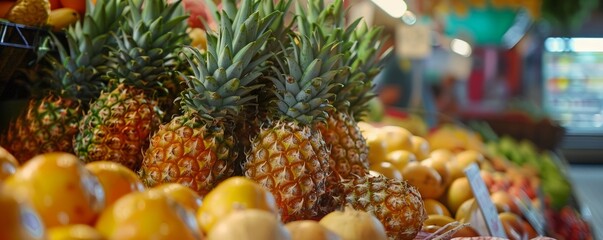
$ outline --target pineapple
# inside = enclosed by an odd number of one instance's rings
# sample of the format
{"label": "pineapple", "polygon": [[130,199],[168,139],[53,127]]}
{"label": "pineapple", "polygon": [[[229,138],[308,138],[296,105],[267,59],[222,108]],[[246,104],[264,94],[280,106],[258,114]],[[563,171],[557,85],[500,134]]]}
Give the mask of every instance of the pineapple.
{"label": "pineapple", "polygon": [[321,199],[322,214],[326,214],[341,207],[343,202],[341,187],[339,182],[342,178],[346,179],[367,174],[369,165],[368,158],[368,147],[356,123],[354,113],[361,113],[366,107],[365,102],[375,95],[370,94],[371,88],[371,78],[367,78],[365,71],[375,72],[379,68],[374,58],[380,46],[379,42],[381,29],[377,28],[372,29],[367,33],[366,27],[362,29],[361,19],[357,19],[346,26],[343,4],[343,0],[336,0],[325,6],[324,0],[310,0],[305,11],[298,3],[297,10],[298,16],[303,16],[298,19],[298,25],[301,32],[319,31],[323,37],[320,41],[326,42],[341,41],[337,48],[338,53],[343,54],[343,60],[339,66],[341,70],[334,80],[338,85],[331,89],[334,96],[331,100],[334,107],[330,112],[326,121],[317,123],[316,127],[320,130],[327,145],[331,148],[330,161],[330,166],[333,172],[328,179],[327,184],[330,194]]}
{"label": "pineapple", "polygon": [[180,97],[183,113],[162,126],[151,138],[150,146],[147,150],[139,173],[147,186],[155,186],[162,183],[174,182],[185,184],[203,196],[218,183],[234,174],[236,168],[240,145],[235,126],[240,122],[240,114],[249,109],[255,98],[251,93],[262,86],[256,83],[265,68],[261,66],[271,54],[259,51],[265,46],[271,34],[268,25],[284,13],[276,11],[261,17],[258,6],[265,1],[243,0],[239,9],[235,0],[225,0],[223,4],[223,12],[219,13],[220,27],[217,33],[208,32],[207,39],[206,55],[191,47],[186,54],[194,75],[184,77],[188,87]]}
{"label": "pineapple", "polygon": [[162,115],[157,98],[166,91],[163,85],[164,79],[170,76],[169,63],[173,61],[180,46],[188,37],[186,33],[186,17],[179,1],[168,5],[165,1],[128,1],[129,10],[125,16],[126,21],[119,28],[112,39],[117,44],[107,56],[110,60],[108,72],[109,86],[92,104],[79,125],[79,132],[74,140],[75,153],[85,162],[108,160],[120,163],[134,170],[138,170],[143,158],[143,152],[148,145],[150,134],[156,130],[160,123]]}
{"label": "pineapple", "polygon": [[46,55],[44,65],[40,64],[43,69],[35,74],[41,76],[49,86],[49,90],[31,99],[23,113],[12,122],[7,130],[0,139],[0,144],[8,149],[22,163],[28,160],[35,155],[53,151],[73,152],[72,140],[78,131],[78,123],[82,117],[88,102],[99,94],[103,84],[101,77],[106,60],[102,55],[107,51],[106,46],[108,42],[108,32],[115,30],[118,25],[122,20],[122,14],[126,6],[125,2],[117,0],[99,0],[98,3],[105,8],[90,8],[83,20],[67,30],[67,50],[58,39],[53,39],[58,53],[58,58],[53,55]]}
{"label": "pineapple", "polygon": [[274,93],[277,97],[271,104],[268,118],[261,128],[259,133],[252,141],[251,149],[247,155],[248,160],[244,165],[245,175],[261,184],[272,192],[280,209],[281,219],[286,222],[304,219],[318,218],[319,210],[318,201],[326,192],[325,187],[329,167],[328,162],[329,150],[320,133],[314,126],[318,121],[324,121],[327,117],[327,111],[332,107],[328,100],[332,95],[329,90],[333,87],[332,80],[339,70],[333,68],[340,60],[341,56],[333,52],[337,43],[324,44],[310,39],[319,37],[316,31],[311,35],[291,34],[292,41],[283,53],[286,61],[278,64],[279,68],[274,70],[278,73],[272,80],[275,87]]}
{"label": "pineapple", "polygon": [[422,199],[418,190],[406,182],[387,178],[381,175],[375,176],[368,174],[363,176],[356,176],[342,181],[345,197],[346,204],[357,210],[362,210],[370,213],[376,216],[383,224],[389,239],[402,240],[413,240],[422,228],[423,223],[427,218],[427,216]]}

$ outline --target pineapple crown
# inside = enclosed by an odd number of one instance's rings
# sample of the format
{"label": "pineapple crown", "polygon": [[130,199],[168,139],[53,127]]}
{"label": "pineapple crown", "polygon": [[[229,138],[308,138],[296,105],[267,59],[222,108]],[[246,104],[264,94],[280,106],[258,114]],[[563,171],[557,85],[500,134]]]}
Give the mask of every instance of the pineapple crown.
{"label": "pineapple crown", "polygon": [[373,92],[373,78],[379,73],[382,59],[389,54],[384,54],[380,59],[378,55],[383,47],[381,42],[382,32],[382,27],[370,28],[359,18],[348,24],[345,17],[346,13],[343,6],[343,0],[336,0],[326,6],[323,0],[308,0],[307,11],[298,4],[296,9],[298,16],[298,27],[300,32],[305,33],[316,31],[325,36],[318,41],[326,42],[341,41],[337,50],[343,57],[340,67],[341,69],[334,80],[338,85],[332,88],[333,95],[332,104],[337,110],[349,113],[358,121],[367,111],[367,103],[376,96]]}
{"label": "pineapple crown", "polygon": [[183,44],[187,44],[190,40],[186,31],[187,26],[186,21],[187,17],[179,1],[169,4],[165,1],[147,0],[138,1],[128,1],[129,9],[126,20],[120,27],[119,31],[113,34],[117,47],[112,48],[111,60],[114,68],[110,72],[112,79],[117,82],[109,82],[114,85],[123,84],[135,86],[151,93],[163,90],[161,78],[168,75],[170,62],[177,60],[176,53]]}
{"label": "pineapple crown", "polygon": [[276,107],[272,115],[279,116],[281,120],[295,121],[304,125],[309,125],[313,124],[317,121],[324,121],[328,116],[327,112],[333,107],[327,100],[333,96],[331,89],[337,85],[332,81],[338,73],[340,69],[336,68],[340,63],[342,55],[336,53],[337,42],[333,42],[325,44],[315,40],[311,40],[311,38],[320,38],[319,33],[315,30],[312,35],[308,36],[292,33],[290,35],[291,39],[289,48],[283,50],[285,62],[278,62],[279,68],[274,70],[280,74],[271,79],[275,86],[274,94],[278,98],[275,101]]}
{"label": "pineapple crown", "polygon": [[351,38],[355,30],[361,19],[357,19],[346,27],[346,23],[345,12],[342,0],[336,0],[326,6],[323,0],[309,0],[305,10],[298,2],[296,10],[298,17],[298,27],[300,32],[307,34],[313,31],[318,31],[322,37],[318,41],[329,43],[330,42],[342,42],[338,45],[337,52],[342,54],[342,61],[338,67],[341,71],[337,74],[333,81],[339,84],[332,88],[333,96],[330,100],[337,111],[341,111],[348,112],[350,107],[350,101],[357,96],[352,95],[351,90],[356,88],[364,83],[361,81],[351,81],[359,79],[350,79],[351,70],[348,64],[354,53],[350,51],[357,43],[355,39]]}
{"label": "pineapple crown", "polygon": [[387,58],[391,53],[391,48],[383,52],[382,28],[369,28],[364,22],[351,34],[350,39],[354,39],[355,43],[350,50],[351,55],[347,60],[346,65],[350,66],[349,82],[360,83],[353,85],[349,92],[352,97],[350,103],[349,113],[358,121],[363,118],[368,111],[368,104],[370,100],[376,96],[373,90],[373,79],[381,70],[383,64],[383,60]]}
{"label": "pineapple crown", "polygon": [[82,100],[83,103],[87,103],[98,94],[104,85],[101,78],[103,72],[101,69],[105,66],[107,61],[104,56],[108,50],[105,46],[107,45],[110,38],[108,33],[117,29],[118,25],[123,19],[123,13],[126,9],[126,2],[118,0],[98,0],[97,4],[105,7],[97,8],[88,1],[88,10],[83,19],[74,25],[69,27],[65,33],[66,43],[66,48],[63,42],[56,37],[52,35],[51,40],[58,54],[56,55],[46,54],[45,59],[48,63],[48,67],[42,70],[52,90],[58,91],[60,95],[68,96]]}
{"label": "pineapple crown", "polygon": [[179,99],[185,111],[191,111],[207,121],[214,121],[218,122],[233,121],[244,108],[250,105],[255,96],[250,93],[262,86],[256,82],[265,68],[261,65],[272,55],[261,50],[266,44],[271,35],[270,27],[274,20],[284,13],[277,11],[271,13],[261,14],[259,8],[262,2],[273,0],[243,0],[239,9],[235,0],[224,0],[223,5],[223,10],[216,15],[220,23],[220,27],[216,33],[207,32],[207,45],[205,54],[194,48],[187,48],[185,55],[193,71],[193,76],[183,76],[188,86]]}

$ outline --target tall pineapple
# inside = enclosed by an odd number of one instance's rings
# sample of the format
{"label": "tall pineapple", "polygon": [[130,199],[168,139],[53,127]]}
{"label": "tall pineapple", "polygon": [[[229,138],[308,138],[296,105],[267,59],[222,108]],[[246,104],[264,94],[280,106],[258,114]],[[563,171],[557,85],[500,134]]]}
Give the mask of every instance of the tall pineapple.
{"label": "tall pineapple", "polygon": [[167,182],[177,182],[189,186],[203,196],[218,183],[234,174],[240,147],[240,143],[236,132],[240,130],[234,127],[240,122],[241,115],[254,101],[255,97],[251,93],[260,87],[258,80],[264,69],[262,65],[271,53],[260,51],[266,44],[271,33],[268,27],[276,19],[282,16],[282,12],[275,11],[264,16],[259,14],[259,8],[263,2],[273,0],[243,0],[239,9],[235,0],[226,0],[222,2],[224,10],[219,14],[220,28],[216,34],[207,33],[207,51],[205,55],[193,48],[186,52],[194,76],[184,76],[189,89],[183,92],[180,99],[183,109],[183,113],[160,127],[158,131],[152,136],[150,146],[146,152],[140,172],[141,177],[148,187]]}
{"label": "tall pineapple", "polygon": [[282,220],[286,222],[295,220],[316,218],[319,213],[318,200],[326,193],[325,186],[329,167],[328,162],[329,150],[318,130],[313,127],[315,123],[327,119],[327,112],[331,106],[328,100],[332,95],[329,90],[333,87],[333,79],[339,70],[333,68],[340,60],[341,56],[333,52],[337,43],[325,44],[310,39],[318,37],[314,31],[312,35],[291,34],[293,39],[284,53],[285,62],[279,64],[278,74],[272,80],[275,87],[274,93],[277,98],[271,102],[268,118],[258,134],[252,141],[252,147],[247,156],[249,160],[244,164],[245,175],[261,184],[272,192],[280,209]]}
{"label": "tall pineapple", "polygon": [[184,11],[179,1],[169,4],[164,1],[143,0],[139,1],[128,1],[129,10],[125,16],[126,21],[114,35],[113,39],[117,45],[107,56],[110,60],[108,75],[109,88],[101,93],[98,99],[90,104],[90,108],[79,125],[79,132],[74,140],[75,153],[85,162],[104,160],[116,161],[132,169],[137,169],[142,161],[144,151],[148,145],[149,135],[159,126],[162,115],[156,97],[165,92],[162,82],[164,78],[168,77],[171,70],[167,64],[175,58],[176,52],[187,38],[185,16]]}
{"label": "tall pineapple", "polygon": [[73,152],[72,140],[78,131],[77,126],[87,106],[88,102],[99,94],[103,84],[101,77],[106,60],[102,55],[108,51],[109,32],[115,30],[122,20],[122,14],[126,8],[125,2],[117,0],[98,0],[98,4],[103,8],[89,7],[84,19],[66,31],[67,44],[66,49],[58,39],[54,39],[58,55],[46,55],[44,64],[39,65],[43,67],[39,75],[41,75],[49,87],[42,94],[34,96],[29,102],[26,108],[9,127],[0,139],[0,144],[13,153],[20,162],[24,162],[35,155],[47,152],[56,151]]}
{"label": "tall pineapple", "polygon": [[[368,147],[352,115],[353,112],[366,106],[350,104],[351,101],[357,102],[358,89],[366,89],[370,91],[371,83],[358,68],[362,65],[376,66],[374,58],[381,30],[377,28],[373,29],[367,34],[363,34],[366,29],[358,27],[362,19],[357,19],[351,23],[347,23],[342,0],[336,0],[326,6],[323,0],[309,0],[305,10],[299,3],[297,6],[298,26],[301,32],[319,31],[322,37],[319,41],[326,42],[341,41],[335,50],[343,55],[342,61],[338,66],[341,70],[334,80],[338,84],[331,89],[334,98],[330,99],[334,107],[330,112],[326,121],[318,123],[316,127],[320,130],[327,145],[331,148],[330,165],[333,173],[329,177],[327,183],[328,191],[332,193],[319,200],[323,215],[339,208],[343,205],[342,187],[340,183],[341,178],[347,179],[356,176],[362,176],[366,174],[368,169]],[[373,97],[368,95],[362,95],[367,98]]]}

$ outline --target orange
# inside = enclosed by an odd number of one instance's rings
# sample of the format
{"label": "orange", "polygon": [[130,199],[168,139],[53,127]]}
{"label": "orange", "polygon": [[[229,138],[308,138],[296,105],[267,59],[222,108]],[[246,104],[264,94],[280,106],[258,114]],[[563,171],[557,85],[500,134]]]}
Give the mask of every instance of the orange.
{"label": "orange", "polygon": [[6,187],[14,191],[16,195],[24,198],[31,202],[34,208],[40,215],[46,227],[71,224],[89,224],[93,222],[104,206],[104,193],[102,187],[95,176],[85,169],[84,164],[73,154],[58,152],[37,155],[27,162],[5,181]]}
{"label": "orange", "polygon": [[53,227],[48,229],[48,240],[63,240],[67,239],[72,240],[105,240],[104,236],[93,227],[88,225],[82,224],[75,224],[73,225],[69,225]]}
{"label": "orange", "polygon": [[15,193],[8,189],[4,188],[0,182],[0,211],[1,215],[0,220],[0,239],[26,239],[37,240],[46,239],[46,230],[39,215],[27,202],[22,199],[15,197]]}
{"label": "orange", "polygon": [[201,234],[193,212],[189,209],[184,207],[166,195],[155,191],[146,191],[142,192],[133,192],[124,196],[103,211],[95,225],[96,229],[108,239],[175,239],[184,240],[201,238]]}
{"label": "orange", "polygon": [[196,192],[190,188],[181,184],[177,183],[164,183],[153,188],[149,191],[158,191],[162,193],[166,194],[184,206],[189,208],[195,212],[196,212],[202,203],[202,197]]}
{"label": "orange", "polygon": [[416,157],[412,152],[405,150],[396,150],[391,152],[386,155],[386,161],[392,163],[397,169],[401,171],[411,162],[417,162],[417,158]]}
{"label": "orange", "polygon": [[5,149],[1,147],[0,148],[0,181],[1,181],[7,178],[15,173],[19,165],[18,162],[15,157],[11,154]]}
{"label": "orange", "polygon": [[202,229],[205,233],[209,233],[216,223],[237,208],[249,209],[247,208],[270,211],[277,216],[278,212],[274,197],[272,194],[257,183],[244,177],[231,177],[219,184],[203,198],[203,203],[197,212],[197,218]]}
{"label": "orange", "polygon": [[443,194],[444,188],[441,177],[438,172],[434,169],[427,166],[422,165],[417,162],[413,162],[408,164],[402,171],[403,178],[410,184],[417,188],[420,193],[422,198],[425,199],[427,198],[436,199]]}
{"label": "orange", "polygon": [[380,128],[380,134],[382,135],[382,139],[386,142],[386,148],[387,152],[391,152],[395,150],[404,150],[413,151],[413,144],[411,139],[412,133],[406,129],[402,127],[390,125],[391,126],[384,126]]}
{"label": "orange", "polygon": [[379,163],[373,164],[370,165],[370,169],[379,173],[390,179],[402,180],[403,178],[400,170],[397,169],[392,163],[384,161]]}
{"label": "orange", "polygon": [[86,9],[86,1],[88,0],[60,0],[60,3],[62,7],[66,8],[70,8],[75,10],[82,16],[84,16]]}
{"label": "orange", "polygon": [[429,143],[425,138],[418,136],[411,136],[412,150],[412,151],[416,156],[419,161],[421,161],[429,157],[430,151],[430,147]]}
{"label": "orange", "polygon": [[469,199],[473,198],[473,194],[467,178],[465,177],[461,177],[453,181],[449,187],[446,197],[448,209],[455,214],[460,205]]}
{"label": "orange", "polygon": [[430,167],[437,171],[440,175],[442,179],[442,184],[446,187],[448,186],[451,181],[451,175],[450,170],[447,163],[444,159],[440,158],[429,158],[420,162],[420,164]]}
{"label": "orange", "polygon": [[447,208],[446,209],[445,205],[436,200],[432,199],[423,199],[425,209],[428,215],[434,214],[437,215],[441,215],[449,217],[451,217],[451,215]]}
{"label": "orange", "polygon": [[112,204],[121,197],[133,191],[144,191],[144,186],[138,175],[128,168],[116,162],[104,161],[97,161],[86,164],[85,167],[97,177],[105,193],[105,206],[108,206]]}
{"label": "orange", "polygon": [[370,164],[377,163],[385,160],[387,153],[387,144],[380,136],[379,129],[374,130],[366,133],[365,137],[369,152],[368,153],[368,160]]}

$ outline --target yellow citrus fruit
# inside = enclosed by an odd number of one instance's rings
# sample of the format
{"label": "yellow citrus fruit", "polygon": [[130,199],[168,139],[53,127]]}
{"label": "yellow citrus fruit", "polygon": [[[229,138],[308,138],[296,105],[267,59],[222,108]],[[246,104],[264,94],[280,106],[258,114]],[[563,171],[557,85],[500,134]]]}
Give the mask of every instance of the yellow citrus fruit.
{"label": "yellow citrus fruit", "polygon": [[413,144],[411,139],[412,133],[406,129],[398,126],[388,125],[390,126],[384,126],[380,128],[380,133],[384,141],[386,141],[386,151],[391,152],[395,150],[404,150],[413,151]]}
{"label": "yellow citrus fruit", "polygon": [[455,216],[455,220],[462,222],[469,222],[470,218],[474,212],[475,211],[477,211],[477,203],[474,198],[469,198],[471,199],[466,200],[460,205],[456,211]]}
{"label": "yellow citrus fruit", "polygon": [[5,188],[0,182],[0,211],[1,215],[0,220],[0,239],[26,239],[37,240],[46,239],[46,230],[42,221],[38,213],[23,199],[19,199],[12,190]]}
{"label": "yellow citrus fruit", "polygon": [[402,180],[403,178],[400,170],[397,169],[392,163],[384,161],[384,162],[377,163],[375,164],[371,164],[369,168],[374,171],[378,172],[386,177],[391,179]]}
{"label": "yellow citrus fruit", "polygon": [[219,184],[203,198],[203,203],[197,213],[197,218],[202,229],[206,233],[210,232],[216,223],[237,208],[266,210],[278,215],[278,209],[275,202],[274,196],[260,185],[252,180],[242,177],[231,177]]}
{"label": "yellow citrus fruit", "polygon": [[126,195],[119,199],[112,205],[105,209],[101,214],[95,226],[99,232],[109,239],[177,239],[181,240],[194,239],[201,239],[201,233],[192,210],[186,208],[165,194],[155,191],[145,191],[143,192],[133,192]]}
{"label": "yellow citrus fruit", "polygon": [[431,214],[439,215],[443,215],[448,217],[452,217],[445,205],[438,201],[433,199],[423,199],[425,209],[428,215],[433,215]]}
{"label": "yellow citrus fruit", "polygon": [[429,157],[433,159],[443,159],[443,161],[451,161],[453,160],[455,156],[453,152],[447,149],[438,148],[440,149],[435,149],[430,153]]}
{"label": "yellow citrus fruit", "polygon": [[158,191],[166,194],[184,206],[189,208],[195,212],[196,212],[202,203],[202,197],[196,192],[190,188],[181,184],[177,183],[165,183],[154,187],[149,191]]}
{"label": "yellow citrus fruit", "polygon": [[105,193],[105,206],[108,206],[112,204],[121,197],[133,191],[144,191],[144,186],[138,175],[128,168],[118,163],[109,161],[97,161],[86,164],[85,167],[97,177]]}
{"label": "yellow citrus fruit", "polygon": [[427,198],[436,199],[443,194],[444,190],[444,185],[443,187],[441,177],[435,169],[422,165],[417,162],[408,164],[403,170],[402,173],[404,179],[410,184],[417,188],[420,193],[422,198],[425,199]]}
{"label": "yellow citrus fruit", "polygon": [[5,179],[9,176],[15,173],[19,165],[18,162],[15,157],[11,154],[5,149],[1,147],[0,148],[0,181]]}
{"label": "yellow citrus fruit", "polygon": [[48,229],[48,240],[67,240],[65,239],[74,240],[105,240],[104,236],[93,227],[88,225],[82,224],[76,224],[72,225],[57,226]]}
{"label": "yellow citrus fruit", "polygon": [[477,151],[473,150],[466,150],[456,154],[456,158],[457,162],[460,166],[463,169],[467,167],[473,163],[475,163],[479,164],[485,161],[485,159],[484,155]]}
{"label": "yellow citrus fruit", "polygon": [[6,187],[12,190],[18,195],[28,200],[40,215],[46,227],[52,227],[60,225],[77,224],[91,224],[96,218],[104,206],[104,193],[102,187],[95,176],[85,169],[84,164],[73,154],[58,152],[37,155],[27,162],[5,181]]}
{"label": "yellow citrus fruit", "polygon": [[430,167],[436,170],[440,175],[442,179],[442,184],[446,187],[448,186],[451,181],[451,175],[450,170],[446,161],[445,162],[443,158],[429,158],[420,162],[420,164]]}
{"label": "yellow citrus fruit", "polygon": [[387,151],[387,146],[386,142],[382,139],[379,133],[380,130],[375,130],[370,133],[366,134],[366,141],[368,148],[369,152],[368,153],[368,160],[370,164],[375,163],[377,163],[385,160],[386,159]]}
{"label": "yellow citrus fruit", "polygon": [[430,151],[431,151],[429,143],[425,138],[418,136],[411,136],[412,147],[412,151],[416,156],[419,161],[421,161],[429,157]]}
{"label": "yellow citrus fruit", "polygon": [[417,158],[416,157],[412,152],[405,150],[396,150],[391,152],[386,155],[386,161],[392,163],[397,169],[401,171],[411,162],[417,162]]}
{"label": "yellow citrus fruit", "polygon": [[465,177],[461,177],[453,181],[449,187],[447,194],[447,204],[448,208],[451,212],[456,213],[460,205],[467,200],[473,198],[473,194],[467,178]]}

